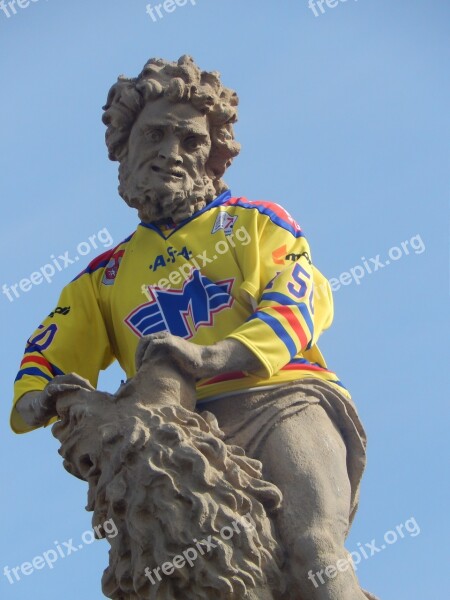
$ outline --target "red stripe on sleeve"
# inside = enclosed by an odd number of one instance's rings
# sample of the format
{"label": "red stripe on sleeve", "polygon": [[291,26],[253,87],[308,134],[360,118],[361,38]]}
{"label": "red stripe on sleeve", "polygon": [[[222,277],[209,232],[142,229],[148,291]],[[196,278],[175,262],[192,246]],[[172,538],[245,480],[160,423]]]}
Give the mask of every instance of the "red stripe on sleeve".
{"label": "red stripe on sleeve", "polygon": [[301,364],[303,365],[295,364],[288,364],[283,367],[282,366],[282,370],[300,370],[315,371],[319,371],[329,373],[334,375],[334,372],[330,371],[329,370],[315,365],[309,364]]}
{"label": "red stripe on sleeve", "polygon": [[37,356],[28,356],[24,358],[23,359],[20,364],[21,368],[24,364],[30,363],[34,363],[39,364],[45,367],[53,374],[52,367],[50,363],[43,357]]}
{"label": "red stripe on sleeve", "polygon": [[304,349],[309,344],[308,339],[298,319],[291,308],[287,306],[271,306],[271,308],[283,316],[289,323],[298,337],[301,344],[301,348]]}
{"label": "red stripe on sleeve", "polygon": [[235,372],[231,372],[226,374],[220,375],[214,377],[209,379],[198,386],[199,387],[203,387],[203,386],[221,382],[233,380],[238,379],[245,377],[245,375],[242,371],[239,371]]}

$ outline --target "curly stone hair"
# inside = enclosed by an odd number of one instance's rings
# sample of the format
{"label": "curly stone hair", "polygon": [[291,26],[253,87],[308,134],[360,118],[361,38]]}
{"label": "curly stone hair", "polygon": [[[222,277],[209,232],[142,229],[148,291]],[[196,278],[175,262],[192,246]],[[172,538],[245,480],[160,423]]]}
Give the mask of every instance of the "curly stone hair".
{"label": "curly stone hair", "polygon": [[173,102],[189,102],[198,110],[207,116],[210,125],[211,145],[210,157],[206,166],[208,174],[211,178],[217,195],[228,188],[221,178],[224,173],[240,150],[240,144],[234,140],[233,124],[237,121],[238,96],[234,91],[223,86],[218,72],[201,71],[190,56],[183,55],[176,63],[157,58],[150,59],[145,65],[138,77],[132,79],[121,75],[109,91],[102,119],[107,128],[105,137],[110,159],[121,163],[127,156],[127,143],[133,125],[146,103],[164,96]]}

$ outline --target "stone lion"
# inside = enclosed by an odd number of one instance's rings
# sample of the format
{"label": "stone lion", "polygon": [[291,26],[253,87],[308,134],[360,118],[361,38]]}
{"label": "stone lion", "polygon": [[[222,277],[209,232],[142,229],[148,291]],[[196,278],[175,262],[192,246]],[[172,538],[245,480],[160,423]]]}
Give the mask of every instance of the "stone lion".
{"label": "stone lion", "polygon": [[[193,413],[193,383],[190,377],[182,378],[166,360],[149,360],[135,378],[123,386],[116,395],[87,391],[67,392],[57,401],[61,420],[53,425],[53,433],[60,443],[65,468],[73,475],[89,483],[87,510],[94,511],[93,524],[100,532],[102,524],[112,518],[120,534],[111,539],[110,564],[103,577],[103,593],[111,599],[168,600],[183,598],[188,600],[261,599],[280,597],[285,585],[282,574],[282,552],[275,539],[270,517],[281,505],[281,493],[274,485],[262,479],[260,462],[246,457],[242,449],[225,444],[215,418],[211,413]],[[180,389],[164,386],[164,376],[181,382]],[[171,563],[181,565],[177,568],[163,566]]]}

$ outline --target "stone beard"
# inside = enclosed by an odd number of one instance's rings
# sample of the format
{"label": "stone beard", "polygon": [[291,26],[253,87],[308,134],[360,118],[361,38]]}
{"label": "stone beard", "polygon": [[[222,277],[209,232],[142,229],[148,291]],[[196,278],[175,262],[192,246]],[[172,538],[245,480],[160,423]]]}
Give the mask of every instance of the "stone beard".
{"label": "stone beard", "polygon": [[171,190],[169,186],[167,190],[157,192],[153,187],[150,176],[137,183],[128,169],[128,158],[125,157],[119,169],[119,194],[130,207],[137,209],[140,220],[146,223],[153,222],[158,223],[171,220],[176,223],[188,218],[198,211],[202,209],[217,196],[213,183],[213,179],[206,176],[197,182],[193,182],[191,186],[183,190],[175,189]]}
{"label": "stone beard", "polygon": [[191,216],[215,198],[216,192],[213,179],[207,165],[210,156],[212,144],[207,116],[187,102],[172,102],[165,96],[145,105],[132,127],[125,156],[120,160],[119,177],[119,192],[127,204],[138,209],[140,219],[145,222],[158,222],[170,219],[177,223]]}

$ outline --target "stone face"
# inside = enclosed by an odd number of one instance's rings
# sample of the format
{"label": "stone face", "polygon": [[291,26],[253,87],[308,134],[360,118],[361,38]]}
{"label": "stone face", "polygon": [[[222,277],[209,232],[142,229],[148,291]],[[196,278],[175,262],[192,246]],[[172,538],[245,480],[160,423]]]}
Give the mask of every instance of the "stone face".
{"label": "stone face", "polygon": [[227,188],[221,178],[241,147],[234,139],[233,125],[237,119],[238,98],[234,91],[223,86],[218,73],[202,71],[189,56],[182,56],[176,63],[159,59],[150,59],[137,78],[119,77],[109,92],[102,120],[107,125],[106,140],[110,159],[119,161],[119,192],[127,204],[137,209],[141,220],[145,222],[156,222],[169,218],[176,222],[183,220],[202,208]]}

